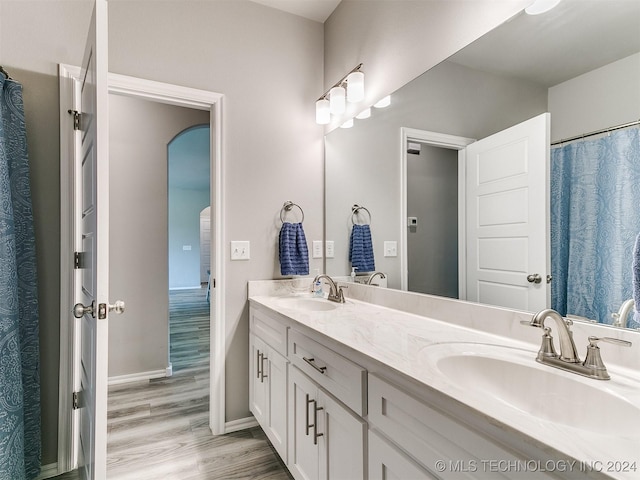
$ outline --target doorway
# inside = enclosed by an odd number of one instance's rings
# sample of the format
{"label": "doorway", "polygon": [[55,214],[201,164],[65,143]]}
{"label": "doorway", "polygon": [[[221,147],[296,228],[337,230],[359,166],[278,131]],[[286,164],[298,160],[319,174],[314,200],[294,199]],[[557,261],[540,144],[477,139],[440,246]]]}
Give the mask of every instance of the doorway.
{"label": "doorway", "polygon": [[[58,463],[60,471],[70,470],[77,464],[77,410],[73,411],[73,393],[78,372],[74,349],[76,332],[73,323],[67,320],[73,304],[73,286],[70,281],[73,267],[72,219],[74,200],[75,169],[73,160],[77,142],[67,109],[75,104],[78,93],[80,71],[79,67],[60,65],[61,147],[61,182],[62,202],[70,207],[61,211],[61,317],[60,354],[59,455]],[[153,101],[158,103],[192,108],[206,112],[211,130],[211,150],[210,155],[211,177],[211,204],[216,206],[211,210],[212,240],[212,275],[223,280],[222,249],[222,152],[222,95],[212,92],[156,82],[115,74],[108,74],[109,93]],[[211,372],[209,425],[214,434],[225,433],[225,344],[224,301],[212,301],[209,308],[209,321],[211,328]],[[129,241],[128,248],[138,251],[146,246],[136,242],[136,233],[144,228],[144,219],[125,234]],[[212,291],[212,299],[224,299],[224,282],[219,281],[216,289]],[[135,132],[139,125],[133,125],[130,131]],[[119,178],[111,178],[111,182],[117,184]],[[127,321],[134,321],[130,315]]]}
{"label": "doorway", "polygon": [[420,142],[409,142],[407,150],[407,225],[408,287],[409,291],[458,299],[458,176],[457,151]]}
{"label": "doorway", "polygon": [[[411,285],[418,285],[427,293],[464,299],[466,294],[464,278],[466,257],[464,212],[465,208],[465,148],[476,140],[474,139],[402,127],[401,132],[401,211],[402,227],[400,231],[401,289],[408,290],[410,286],[410,255],[419,259],[411,258],[414,278]],[[438,209],[442,210],[441,192],[435,191],[427,192],[428,198],[414,194],[410,200],[410,189],[414,192],[431,188],[418,178],[437,173],[445,178],[448,186],[447,198],[454,198],[456,207],[453,219],[447,219],[448,232],[435,232],[434,219],[428,216],[443,213],[433,211],[427,202],[439,201]],[[421,271],[435,266],[443,271],[456,267],[458,271],[448,272],[449,278],[444,289],[442,278],[420,279]],[[410,253],[411,245],[426,241],[437,242],[440,246],[439,253],[428,258],[420,249]],[[427,150],[431,165],[427,165],[424,160],[415,165],[415,159],[426,157]],[[418,203],[426,214],[422,221],[416,210]],[[417,238],[418,232],[425,232],[424,238]],[[453,255],[450,260],[444,259],[443,254]],[[451,193],[457,181],[456,194]],[[457,265],[451,266],[454,257]],[[451,248],[454,241],[457,248]],[[418,156],[423,150],[425,155]],[[424,250],[430,250],[428,244]]]}

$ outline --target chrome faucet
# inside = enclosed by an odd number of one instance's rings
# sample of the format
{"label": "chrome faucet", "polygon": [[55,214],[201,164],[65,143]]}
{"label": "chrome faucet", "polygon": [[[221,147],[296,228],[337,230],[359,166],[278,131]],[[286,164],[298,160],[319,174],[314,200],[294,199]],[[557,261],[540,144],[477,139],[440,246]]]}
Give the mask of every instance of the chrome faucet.
{"label": "chrome faucet", "polygon": [[370,285],[375,285],[377,284],[372,284],[373,279],[377,276],[378,276],[382,279],[385,279],[386,277],[384,273],[377,271],[368,276],[367,281],[366,279],[365,284]]}
{"label": "chrome faucet", "polygon": [[[555,321],[557,327],[560,346],[560,360],[570,363],[579,363],[580,361],[570,328],[572,321],[564,319],[557,311],[550,309],[545,309],[535,314],[529,325],[541,328],[545,331],[545,335],[549,335],[545,328],[544,323],[545,319],[549,317]],[[543,348],[545,356],[553,356],[552,353],[556,356],[553,347],[553,342],[549,342],[550,348]]]}
{"label": "chrome faucet", "polygon": [[613,325],[619,327],[626,328],[627,324],[627,320],[630,312],[635,308],[635,303],[634,299],[629,299],[622,303],[618,312],[616,313],[612,313],[611,315],[614,320]]}
{"label": "chrome faucet", "polygon": [[343,290],[344,287],[338,287],[335,281],[329,276],[325,274],[321,274],[314,277],[313,284],[314,284],[321,279],[326,279],[329,285],[330,289],[327,299],[334,302],[341,303],[345,303],[345,300]]}
{"label": "chrome faucet", "polygon": [[[594,336],[590,336],[584,363],[579,358],[570,328],[572,321],[564,319],[556,310],[546,309],[535,314],[530,322],[521,323],[544,329],[542,344],[536,359],[538,362],[588,377],[604,380],[611,379],[602,360],[597,342],[601,341],[616,344],[622,346],[632,346],[631,342],[608,337],[599,338]],[[545,326],[545,318],[552,318],[555,322],[559,333],[560,355],[556,353],[550,328]]]}

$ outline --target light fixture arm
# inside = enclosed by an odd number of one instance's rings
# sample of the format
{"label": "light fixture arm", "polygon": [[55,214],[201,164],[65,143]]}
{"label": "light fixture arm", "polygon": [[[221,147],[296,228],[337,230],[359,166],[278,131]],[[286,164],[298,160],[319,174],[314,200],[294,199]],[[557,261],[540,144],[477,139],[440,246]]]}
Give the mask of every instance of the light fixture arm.
{"label": "light fixture arm", "polygon": [[350,74],[355,72],[359,72],[363,65],[363,63],[360,63],[345,75],[336,83],[329,88],[323,95],[318,98],[318,102],[320,100],[326,99],[326,98],[329,94],[332,88],[336,87],[343,86],[347,78]]}

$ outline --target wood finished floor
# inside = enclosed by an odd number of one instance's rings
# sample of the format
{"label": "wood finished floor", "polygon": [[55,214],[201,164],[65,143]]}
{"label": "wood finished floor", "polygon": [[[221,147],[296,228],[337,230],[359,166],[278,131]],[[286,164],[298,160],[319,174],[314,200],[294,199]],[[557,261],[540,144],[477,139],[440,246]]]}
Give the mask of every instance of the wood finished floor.
{"label": "wood finished floor", "polygon": [[[208,425],[209,399],[209,307],[205,297],[205,289],[174,291],[170,292],[170,353],[173,370],[173,377],[113,386],[109,387],[108,422],[107,476],[109,480],[193,480],[250,479],[287,480],[292,479],[262,430],[258,427],[221,436],[213,436]],[[76,471],[56,477],[61,480],[76,480]]]}

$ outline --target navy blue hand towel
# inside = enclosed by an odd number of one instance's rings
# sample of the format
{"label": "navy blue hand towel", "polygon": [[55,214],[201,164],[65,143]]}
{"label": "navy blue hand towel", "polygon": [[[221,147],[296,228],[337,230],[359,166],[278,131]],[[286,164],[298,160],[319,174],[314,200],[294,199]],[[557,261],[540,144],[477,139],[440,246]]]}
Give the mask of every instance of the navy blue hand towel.
{"label": "navy blue hand towel", "polygon": [[279,256],[282,275],[309,275],[309,260],[307,243],[303,228],[301,223],[294,223],[284,222],[280,231],[279,238]]}
{"label": "navy blue hand towel", "polygon": [[633,273],[633,296],[635,304],[634,315],[634,321],[640,324],[640,255],[640,233],[636,238],[633,254],[633,261],[632,265]]}
{"label": "navy blue hand towel", "polygon": [[363,225],[359,224],[354,224],[352,230],[350,240],[349,257],[352,267],[355,267],[358,272],[369,272],[375,270],[375,264],[372,243],[370,227],[368,224]]}

